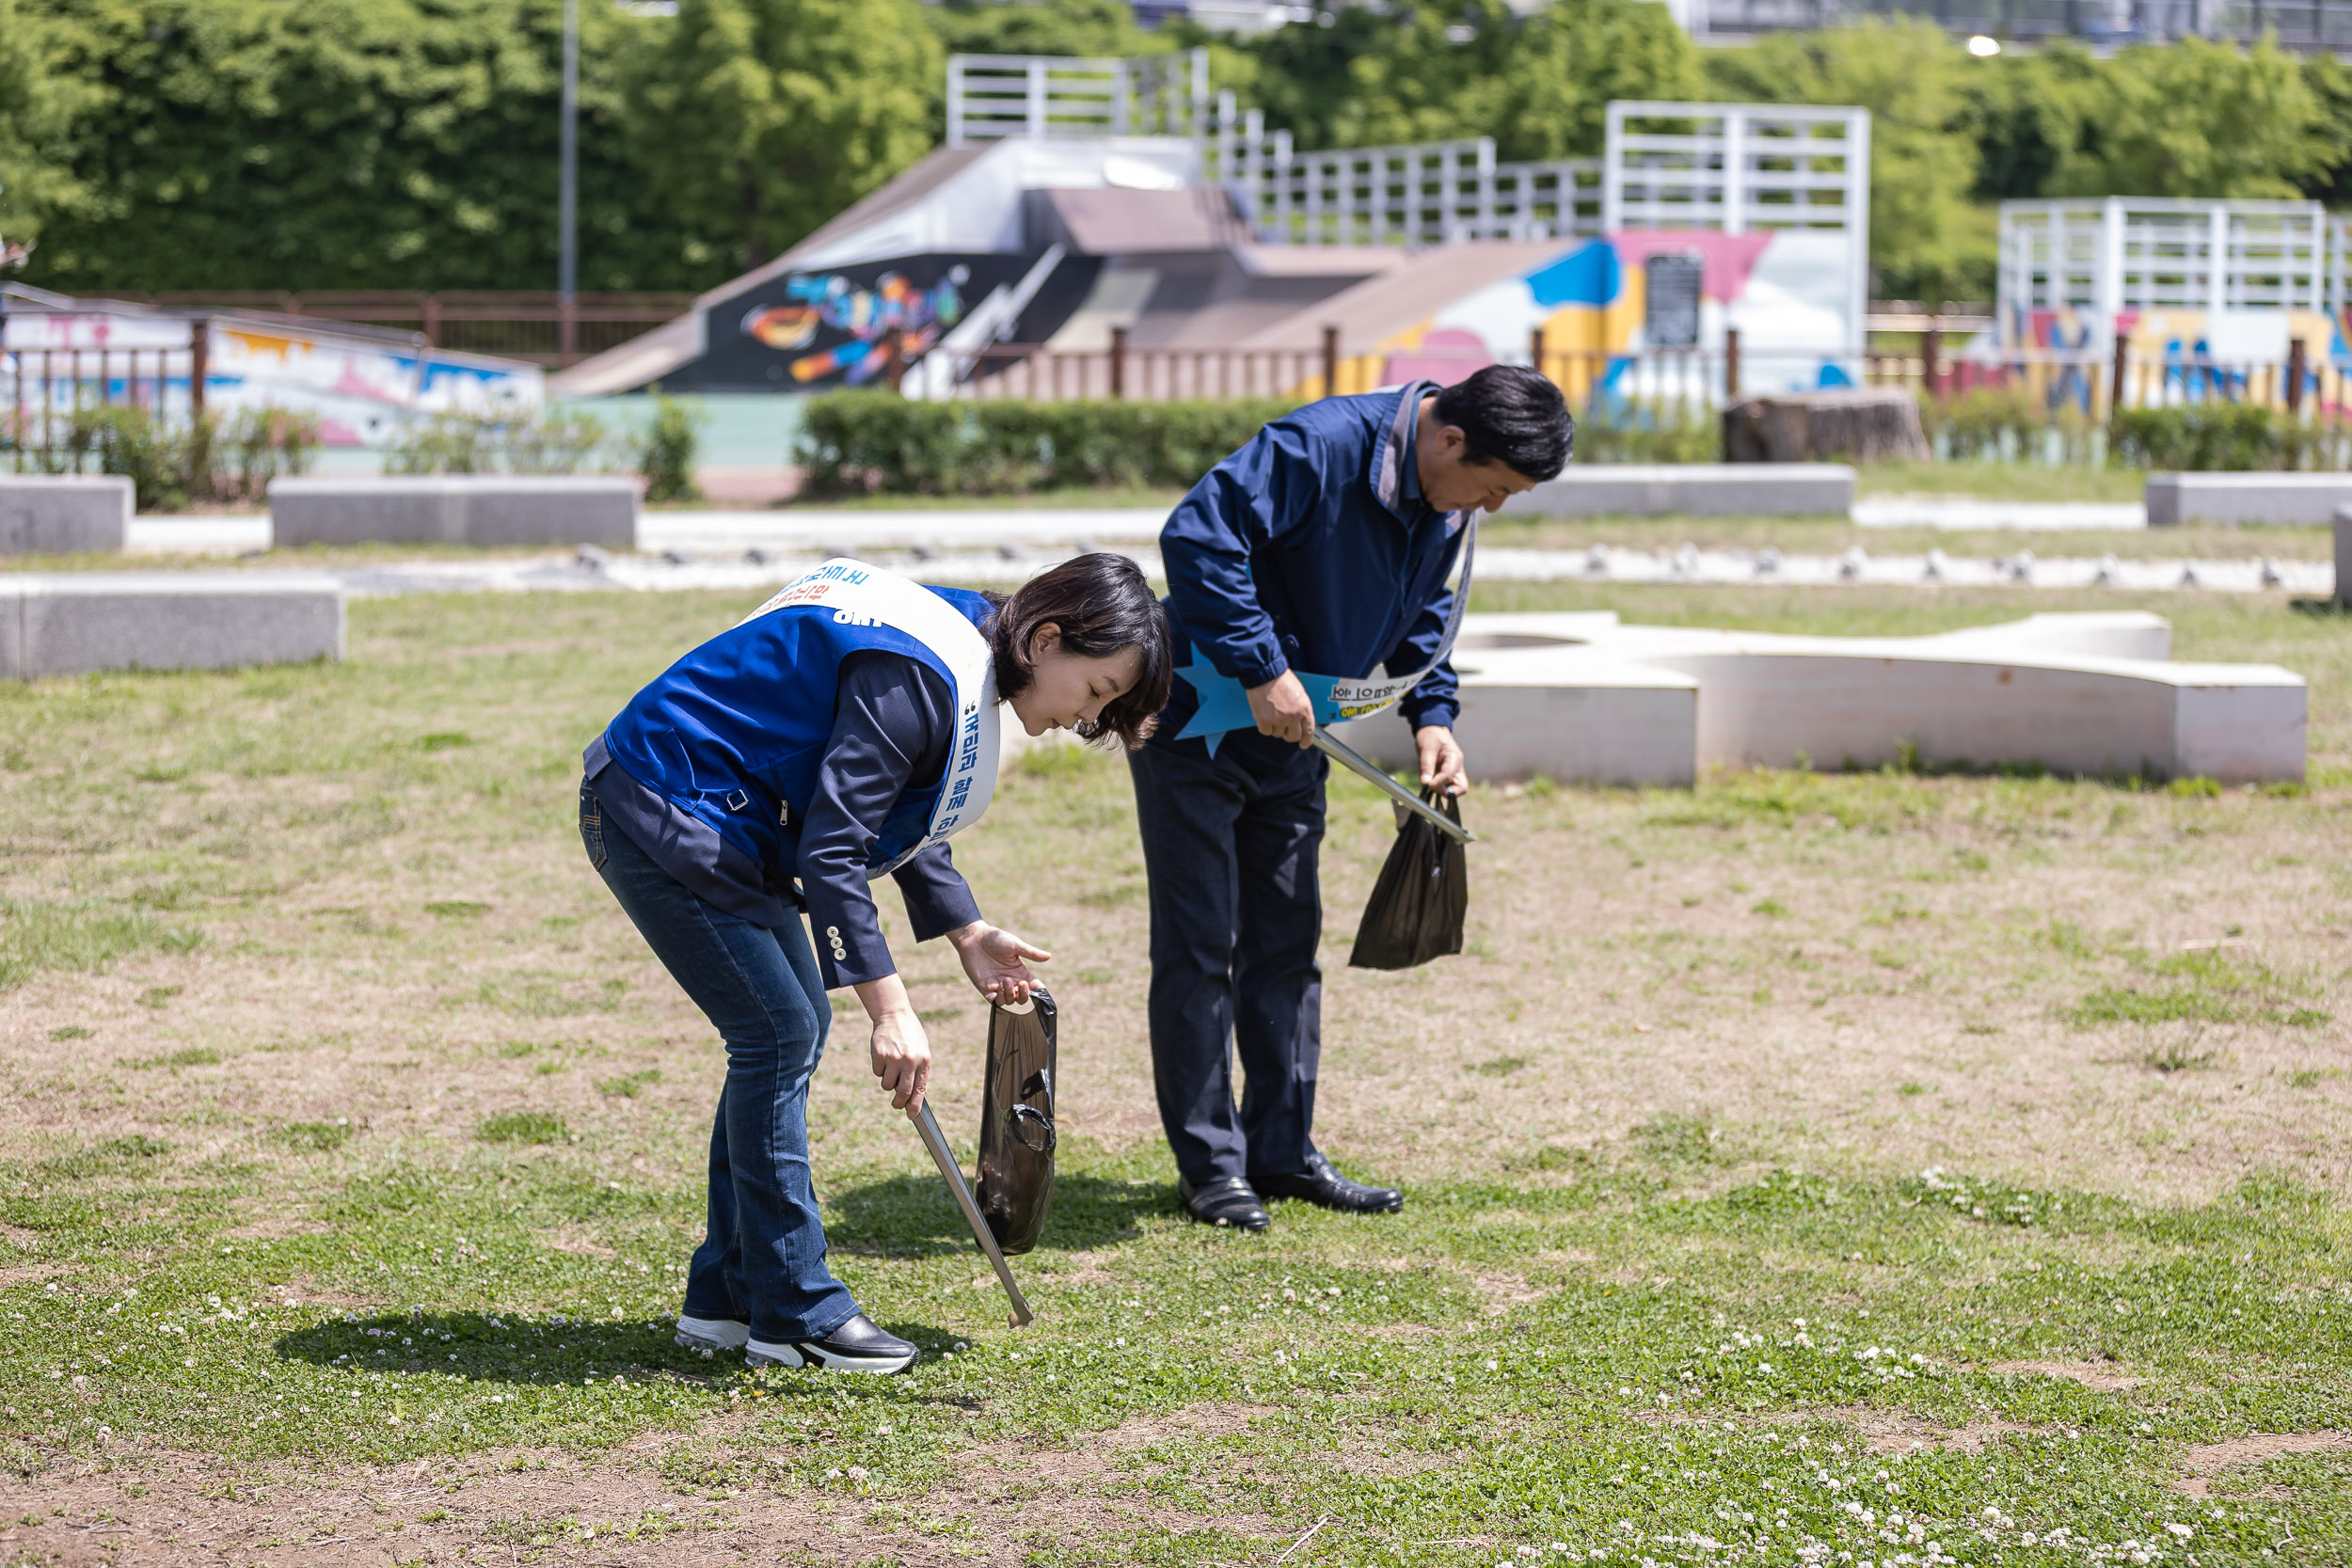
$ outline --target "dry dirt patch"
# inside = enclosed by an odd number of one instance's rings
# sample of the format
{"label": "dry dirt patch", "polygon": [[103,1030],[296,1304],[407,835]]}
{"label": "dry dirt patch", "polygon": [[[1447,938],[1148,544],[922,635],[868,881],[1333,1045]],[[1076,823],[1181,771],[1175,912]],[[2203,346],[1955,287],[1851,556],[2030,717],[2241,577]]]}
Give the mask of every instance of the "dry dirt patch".
{"label": "dry dirt patch", "polygon": [[2128,1391],[2141,1386],[2147,1380],[2117,1370],[2113,1363],[2056,1360],[2027,1360],[1989,1364],[1982,1370],[2003,1373],[2041,1375],[2071,1381],[2092,1390],[2106,1392]]}
{"label": "dry dirt patch", "polygon": [[2185,1474],[2171,1481],[2173,1488],[2192,1497],[2207,1497],[2211,1477],[2232,1466],[2258,1465],[2273,1457],[2289,1454],[2352,1450],[2352,1431],[2324,1430],[2298,1433],[2254,1433],[2225,1441],[2192,1447],[2183,1454],[2181,1464]]}
{"label": "dry dirt patch", "polygon": [[1995,1437],[2036,1430],[2024,1423],[1990,1420],[1952,1427],[1904,1413],[1860,1406],[1846,1406],[1807,1411],[1806,1418],[1827,1417],[1850,1422],[1860,1431],[1869,1450],[1875,1453],[1901,1452],[1917,1447],[1975,1453]]}
{"label": "dry dirt patch", "polygon": [[1273,1407],[1211,1403],[1135,1419],[1066,1449],[1010,1442],[979,1448],[920,1508],[928,1525],[877,1524],[864,1497],[825,1488],[682,1489],[649,1466],[684,1437],[634,1445],[627,1454],[587,1463],[558,1449],[503,1450],[469,1458],[335,1470],[222,1465],[203,1455],[171,1451],[103,1470],[92,1465],[0,1483],[0,1556],[63,1564],[257,1564],[264,1568],[364,1568],[467,1560],[482,1550],[530,1552],[538,1563],[685,1568],[740,1558],[827,1564],[865,1561],[884,1551],[908,1567],[1017,1568],[1040,1536],[1063,1541],[1112,1538],[1150,1527],[1271,1536],[1279,1522],[1240,1510],[1177,1511],[1134,1496],[1115,1479],[1119,1459],[1176,1440],[1239,1433]]}

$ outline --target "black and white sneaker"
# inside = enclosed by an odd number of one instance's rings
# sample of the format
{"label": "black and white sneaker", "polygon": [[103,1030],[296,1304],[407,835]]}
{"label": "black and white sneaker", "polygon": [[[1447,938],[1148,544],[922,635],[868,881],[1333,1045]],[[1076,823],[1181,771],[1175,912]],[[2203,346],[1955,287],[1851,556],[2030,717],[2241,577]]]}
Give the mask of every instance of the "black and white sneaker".
{"label": "black and white sneaker", "polygon": [[748,1324],[739,1321],[705,1319],[682,1314],[677,1322],[674,1341],[678,1347],[698,1353],[707,1359],[719,1351],[739,1349],[745,1346],[749,1338]]}
{"label": "black and white sneaker", "polygon": [[822,1338],[772,1343],[751,1338],[746,1344],[746,1362],[753,1367],[809,1368],[821,1370],[886,1373],[903,1372],[919,1361],[919,1348],[884,1331],[860,1312]]}

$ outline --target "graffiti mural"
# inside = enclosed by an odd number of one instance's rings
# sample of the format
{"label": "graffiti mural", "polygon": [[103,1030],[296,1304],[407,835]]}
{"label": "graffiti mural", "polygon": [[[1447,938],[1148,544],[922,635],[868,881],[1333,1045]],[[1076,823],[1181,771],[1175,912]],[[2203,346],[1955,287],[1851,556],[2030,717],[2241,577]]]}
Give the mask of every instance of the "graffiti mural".
{"label": "graffiti mural", "polygon": [[[208,323],[205,402],[215,415],[267,407],[316,414],[324,445],[340,448],[378,448],[399,437],[417,417],[448,414],[501,419],[535,410],[544,399],[544,372],[525,363],[438,350],[275,318],[219,316]],[[134,309],[11,310],[0,330],[0,403],[13,409],[48,407],[52,418],[66,417],[83,402],[144,403],[176,412],[188,407],[191,321],[183,317]]]}
{"label": "graffiti mural", "polygon": [[[1381,341],[1389,382],[1422,375],[1451,382],[1496,359],[1524,360],[1532,331],[1543,329],[1549,371],[1578,403],[1591,397],[1679,395],[1721,383],[1703,356],[1722,354],[1727,327],[1741,333],[1741,387],[1750,393],[1851,385],[1860,326],[1845,317],[1846,235],[1806,231],[1628,231],[1579,244],[1518,276],[1475,290]],[[1650,263],[1662,258],[1684,283],[1696,282],[1695,298],[1680,301],[1680,343],[1698,351],[1687,366],[1659,356],[1648,340]]]}
{"label": "graffiti mural", "polygon": [[[770,277],[705,308],[706,354],[662,381],[673,391],[806,391],[895,383],[998,292],[1016,288],[1038,258],[1018,253],[929,254],[833,269]],[[1061,267],[1027,304],[1007,338],[1012,341],[1038,342],[1074,308],[1094,270],[1090,264]]]}

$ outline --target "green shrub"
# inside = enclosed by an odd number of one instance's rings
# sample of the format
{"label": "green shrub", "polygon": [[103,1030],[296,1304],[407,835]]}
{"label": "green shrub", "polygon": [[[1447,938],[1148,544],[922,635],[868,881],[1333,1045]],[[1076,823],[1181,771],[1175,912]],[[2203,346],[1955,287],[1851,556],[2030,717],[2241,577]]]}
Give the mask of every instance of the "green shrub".
{"label": "green shrub", "polygon": [[1721,458],[1723,441],[1720,416],[1713,408],[1678,400],[1595,396],[1577,421],[1573,455],[1578,464],[1645,463],[1680,464],[1715,462]]}
{"label": "green shrub", "polygon": [[1045,487],[1188,486],[1292,405],[1280,401],[1176,404],[994,402],[963,404],[914,401],[884,389],[831,393],[809,400],[793,456],[805,471],[805,490],[814,497],[868,494],[989,495],[1024,492]]}
{"label": "green shrub", "polygon": [[701,499],[694,474],[699,446],[699,430],[706,419],[698,405],[664,393],[658,385],[653,388],[654,419],[638,445],[639,471],[646,482],[644,499],[650,502],[687,501]]}
{"label": "green shrub", "polygon": [[256,504],[264,501],[270,482],[280,475],[299,475],[309,470],[322,443],[320,417],[315,414],[267,405],[241,410],[212,434],[210,456],[209,499]]}
{"label": "green shrub", "polygon": [[104,404],[76,409],[58,447],[26,454],[49,472],[95,472],[132,478],[137,511],[176,512],[203,501],[251,503],[262,500],[271,478],[307,471],[321,442],[317,417],[271,406],[241,410],[225,422],[215,415],[195,420],[159,419],[151,410],[133,404]]}
{"label": "green shrub", "polygon": [[2112,460],[2119,465],[2168,471],[2260,471],[2340,470],[2352,466],[2352,438],[2342,432],[2314,425],[2265,404],[2216,402],[2182,405],[2122,409],[2113,419]]}
{"label": "green shrub", "polygon": [[608,432],[600,420],[584,411],[542,410],[523,418],[502,419],[446,412],[405,428],[384,454],[384,472],[398,475],[467,474],[503,472],[521,474],[572,474],[594,466],[608,442]]}

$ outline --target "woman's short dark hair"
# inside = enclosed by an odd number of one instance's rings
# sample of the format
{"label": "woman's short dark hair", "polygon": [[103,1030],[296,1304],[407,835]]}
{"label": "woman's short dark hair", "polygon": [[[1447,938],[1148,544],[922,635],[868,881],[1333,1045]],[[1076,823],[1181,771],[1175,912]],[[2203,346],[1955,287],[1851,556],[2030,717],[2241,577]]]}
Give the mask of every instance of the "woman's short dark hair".
{"label": "woman's short dark hair", "polygon": [[1035,675],[1029,650],[1037,630],[1049,622],[1058,627],[1063,651],[1082,657],[1111,657],[1133,647],[1140,656],[1137,678],[1126,691],[1104,706],[1096,722],[1081,727],[1082,739],[1116,741],[1133,749],[1151,734],[1157,714],[1168,702],[1173,670],[1171,641],[1166,615],[1138,565],[1124,556],[1100,551],[1077,556],[1036,576],[1006,598],[991,594],[998,609],[986,628],[992,646],[999,697],[1007,700],[1027,689]]}
{"label": "woman's short dark hair", "polygon": [[1528,367],[1491,365],[1438,392],[1434,411],[1442,424],[1459,427],[1466,436],[1464,461],[1499,463],[1528,479],[1542,483],[1557,478],[1572,453],[1574,424],[1561,391],[1549,378]]}

